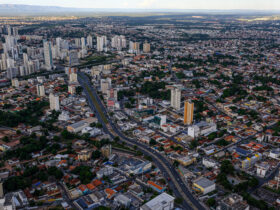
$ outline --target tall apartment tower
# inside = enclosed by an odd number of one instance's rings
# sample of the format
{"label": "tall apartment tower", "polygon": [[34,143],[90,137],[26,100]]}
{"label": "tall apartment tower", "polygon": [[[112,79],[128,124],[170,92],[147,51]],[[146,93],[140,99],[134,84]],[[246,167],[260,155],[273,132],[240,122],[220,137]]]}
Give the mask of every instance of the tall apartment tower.
{"label": "tall apartment tower", "polygon": [[184,124],[191,125],[193,121],[194,105],[194,103],[190,101],[185,101],[184,106]]}
{"label": "tall apartment tower", "polygon": [[143,52],[145,53],[149,53],[150,51],[150,44],[146,42],[143,44]]}
{"label": "tall apartment tower", "polygon": [[121,48],[126,48],[126,41],[125,37],[121,35],[122,36],[114,36],[111,40],[111,45],[114,49],[115,48],[120,51],[121,50],[123,49]]}
{"label": "tall apartment tower", "polygon": [[41,97],[44,97],[45,95],[45,89],[44,85],[39,85],[35,86],[37,87],[37,95]]}
{"label": "tall apartment tower", "polygon": [[87,46],[90,48],[94,47],[93,46],[93,40],[91,35],[88,35],[87,38]]}
{"label": "tall apartment tower", "polygon": [[175,87],[172,89],[171,90],[171,107],[175,108],[173,109],[179,110],[181,107],[181,90],[179,88]]}
{"label": "tall apartment tower", "polygon": [[53,67],[53,63],[52,50],[51,43],[46,41],[44,41],[44,55],[45,63],[47,70],[51,70]]}
{"label": "tall apartment tower", "polygon": [[60,96],[57,96],[52,93],[50,93],[49,98],[50,105],[50,109],[53,110],[59,111],[60,110],[59,97]]}
{"label": "tall apartment tower", "polygon": [[82,49],[86,49],[86,40],[83,36],[81,39],[81,45]]}
{"label": "tall apartment tower", "polygon": [[111,85],[110,81],[103,79],[102,78],[100,82],[101,84],[101,91],[103,94],[107,94],[107,92],[109,89]]}
{"label": "tall apartment tower", "polygon": [[105,49],[103,48],[106,48],[107,42],[107,38],[108,37],[104,36],[99,37],[98,35],[97,40],[97,51],[100,52],[104,51]]}
{"label": "tall apartment tower", "polygon": [[129,51],[132,53],[138,53],[136,54],[140,53],[140,43],[138,42],[134,42],[130,41],[129,44]]}

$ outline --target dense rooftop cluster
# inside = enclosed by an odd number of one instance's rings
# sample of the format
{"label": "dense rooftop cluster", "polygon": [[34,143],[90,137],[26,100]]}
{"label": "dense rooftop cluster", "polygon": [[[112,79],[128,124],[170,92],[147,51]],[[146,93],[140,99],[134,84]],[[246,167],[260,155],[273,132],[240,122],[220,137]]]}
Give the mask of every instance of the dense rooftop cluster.
{"label": "dense rooftop cluster", "polygon": [[23,24],[0,25],[0,149],[1,153],[0,172],[0,208],[23,209],[30,207],[37,209],[144,209],[246,209],[250,208],[269,209],[279,209],[280,178],[279,167],[280,120],[279,116],[280,106],[280,40],[279,21],[246,21],[237,15],[194,16],[190,15],[170,15],[161,17],[122,17],[51,19],[25,19]]}

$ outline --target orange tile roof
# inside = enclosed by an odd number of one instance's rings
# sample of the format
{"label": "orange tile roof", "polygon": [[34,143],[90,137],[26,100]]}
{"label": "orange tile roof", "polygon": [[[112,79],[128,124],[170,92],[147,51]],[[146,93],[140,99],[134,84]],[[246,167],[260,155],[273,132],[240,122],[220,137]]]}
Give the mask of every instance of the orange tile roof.
{"label": "orange tile roof", "polygon": [[87,189],[86,185],[80,185],[78,188],[83,192],[87,190]]}
{"label": "orange tile roof", "polygon": [[113,190],[109,188],[107,188],[105,189],[105,193],[106,193],[108,198],[111,198],[116,192]]}
{"label": "orange tile roof", "polygon": [[93,184],[90,183],[85,186],[90,190],[92,190],[96,188]]}
{"label": "orange tile roof", "polygon": [[92,184],[97,187],[100,185],[102,185],[102,182],[100,180],[96,179],[92,181]]}
{"label": "orange tile roof", "polygon": [[69,168],[70,171],[74,170],[76,167],[76,166],[71,165]]}
{"label": "orange tile roof", "polygon": [[155,183],[151,181],[146,182],[150,185],[151,185],[160,190],[164,189],[163,188]]}
{"label": "orange tile roof", "polygon": [[61,164],[67,163],[67,160],[62,160],[58,163]]}

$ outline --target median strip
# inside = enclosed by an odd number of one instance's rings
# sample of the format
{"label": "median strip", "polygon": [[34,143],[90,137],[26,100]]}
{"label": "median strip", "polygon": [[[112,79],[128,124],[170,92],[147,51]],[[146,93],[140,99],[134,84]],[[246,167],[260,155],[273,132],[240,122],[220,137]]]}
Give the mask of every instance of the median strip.
{"label": "median strip", "polygon": [[106,117],[98,103],[96,99],[93,95],[89,87],[87,86],[89,85],[85,85],[86,87],[86,89],[90,97],[90,98],[92,101],[96,110],[99,114],[102,119],[102,120],[106,125],[108,122],[108,121]]}

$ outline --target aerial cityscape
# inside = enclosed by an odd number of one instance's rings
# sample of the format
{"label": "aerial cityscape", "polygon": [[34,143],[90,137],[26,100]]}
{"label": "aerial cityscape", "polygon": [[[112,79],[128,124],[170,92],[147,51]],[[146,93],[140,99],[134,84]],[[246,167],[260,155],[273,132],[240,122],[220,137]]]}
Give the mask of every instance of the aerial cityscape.
{"label": "aerial cityscape", "polygon": [[105,0],[94,5],[89,0],[80,0],[80,8],[74,0],[58,2],[25,0],[10,3],[4,0],[0,4],[0,210],[61,210],[65,209],[92,210],[174,210],[243,210],[256,209],[265,210],[280,209],[280,8],[280,2],[269,0],[265,2],[248,0],[238,1],[229,0],[227,5],[218,0],[209,0],[207,4],[200,7],[198,3],[188,7],[192,0],[174,0],[174,6],[167,1],[147,0],[115,1]]}

